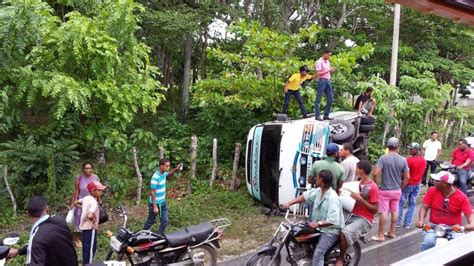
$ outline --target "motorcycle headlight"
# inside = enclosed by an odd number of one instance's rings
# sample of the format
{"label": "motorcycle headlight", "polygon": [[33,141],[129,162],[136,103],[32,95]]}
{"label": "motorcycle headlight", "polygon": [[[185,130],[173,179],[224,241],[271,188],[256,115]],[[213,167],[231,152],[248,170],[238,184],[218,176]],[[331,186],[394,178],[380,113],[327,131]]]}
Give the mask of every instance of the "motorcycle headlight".
{"label": "motorcycle headlight", "polygon": [[123,244],[121,244],[123,243],[114,236],[112,236],[110,240],[110,246],[114,251],[119,252],[120,252],[121,249]]}
{"label": "motorcycle headlight", "polygon": [[440,226],[436,226],[434,229],[435,235],[438,237],[444,237],[446,233],[446,229],[444,227]]}

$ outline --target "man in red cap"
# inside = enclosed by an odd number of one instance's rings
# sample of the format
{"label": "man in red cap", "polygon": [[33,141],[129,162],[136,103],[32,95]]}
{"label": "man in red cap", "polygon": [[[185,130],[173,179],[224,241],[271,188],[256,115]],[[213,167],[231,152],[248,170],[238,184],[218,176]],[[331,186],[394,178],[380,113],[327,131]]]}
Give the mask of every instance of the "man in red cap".
{"label": "man in red cap", "polygon": [[78,200],[75,204],[79,204],[82,205],[82,213],[80,221],[79,229],[82,230],[81,234],[83,246],[83,264],[86,265],[92,263],[93,258],[97,248],[97,232],[99,224],[99,207],[98,200],[101,196],[102,192],[106,187],[98,181],[93,181],[88,184],[87,188],[90,194],[83,198]]}
{"label": "man in red cap", "polygon": [[[455,178],[452,174],[446,171],[442,171],[436,174],[430,174],[435,186],[429,189],[424,197],[422,206],[419,212],[419,219],[415,225],[420,228],[423,226],[427,212],[430,210],[429,222],[432,224],[442,224],[450,226],[458,225],[462,225],[462,214],[463,212],[468,223],[465,227],[466,231],[474,230],[474,219],[470,202],[466,195],[460,190],[455,188],[453,185]],[[424,250],[434,247],[436,243],[436,235],[433,229],[427,232],[423,231],[423,241],[421,249]],[[450,232],[452,238],[458,237],[455,232]]]}

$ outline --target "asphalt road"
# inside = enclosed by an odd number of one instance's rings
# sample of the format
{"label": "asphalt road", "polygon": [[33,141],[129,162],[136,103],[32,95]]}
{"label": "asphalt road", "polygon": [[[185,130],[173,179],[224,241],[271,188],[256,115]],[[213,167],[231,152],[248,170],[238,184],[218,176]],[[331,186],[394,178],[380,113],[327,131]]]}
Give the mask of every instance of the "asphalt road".
{"label": "asphalt road", "polygon": [[[361,259],[359,265],[374,265],[381,266],[388,265],[415,254],[419,253],[422,240],[422,234],[421,229],[415,228],[414,223],[410,229],[401,228],[397,228],[397,238],[393,239],[387,239],[383,242],[371,241],[365,244],[361,242],[362,252]],[[218,263],[218,265],[227,266],[241,266],[246,264],[253,254],[248,254],[229,260]],[[368,234],[367,239],[374,235],[378,229],[378,220],[377,218],[372,229]],[[286,256],[286,251],[282,256],[282,265],[289,265],[284,259]],[[415,218],[418,217],[418,210],[421,205],[417,205],[415,214]],[[474,199],[471,197],[471,204],[474,204]],[[386,226],[386,232],[389,228],[389,225]],[[404,213],[407,212],[405,208]]]}

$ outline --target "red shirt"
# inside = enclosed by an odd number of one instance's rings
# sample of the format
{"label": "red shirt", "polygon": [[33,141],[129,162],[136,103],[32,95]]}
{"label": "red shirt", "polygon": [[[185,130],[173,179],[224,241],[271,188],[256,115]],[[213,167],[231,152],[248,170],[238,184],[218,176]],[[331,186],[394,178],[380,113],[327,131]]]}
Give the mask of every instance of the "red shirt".
{"label": "red shirt", "polygon": [[418,155],[407,158],[407,162],[409,170],[410,178],[408,185],[417,185],[421,183],[422,177],[426,168],[427,163],[425,159],[421,156]]}
{"label": "red shirt", "polygon": [[[469,159],[473,160],[472,159],[474,156],[473,157],[473,152],[472,150],[468,148],[464,151],[462,151],[458,148],[456,148],[452,153],[453,161],[452,159],[452,164],[458,166],[463,164]],[[470,169],[470,165],[467,166],[462,169],[466,169],[468,170]]]}
{"label": "red shirt", "polygon": [[449,201],[446,207],[444,208],[444,204],[445,198],[441,191],[434,187],[431,187],[427,192],[423,200],[423,204],[431,207],[430,216],[430,222],[436,224],[443,224],[452,226],[457,224],[462,226],[462,212],[466,216],[471,215],[472,211],[470,202],[466,195],[458,189],[449,197]]}
{"label": "red shirt", "polygon": [[[364,184],[360,184],[361,196],[367,201],[372,204],[377,203],[378,203],[379,191],[379,190],[376,184],[371,180],[368,183]],[[353,209],[353,214],[362,217],[366,219],[371,223],[373,223],[374,217],[374,213],[370,212],[370,210],[360,202],[356,202]]]}

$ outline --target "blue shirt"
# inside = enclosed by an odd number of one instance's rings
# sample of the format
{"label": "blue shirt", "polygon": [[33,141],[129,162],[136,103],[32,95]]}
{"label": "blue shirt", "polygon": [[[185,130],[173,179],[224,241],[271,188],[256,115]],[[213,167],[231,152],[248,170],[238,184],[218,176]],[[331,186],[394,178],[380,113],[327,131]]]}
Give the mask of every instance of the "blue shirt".
{"label": "blue shirt", "polygon": [[[150,186],[151,190],[154,190],[155,194],[155,203],[159,205],[165,202],[166,192],[166,177],[168,176],[168,172],[165,172],[161,173],[158,169],[153,175],[151,179]],[[150,195],[149,199],[149,203],[152,203],[152,199]]]}

